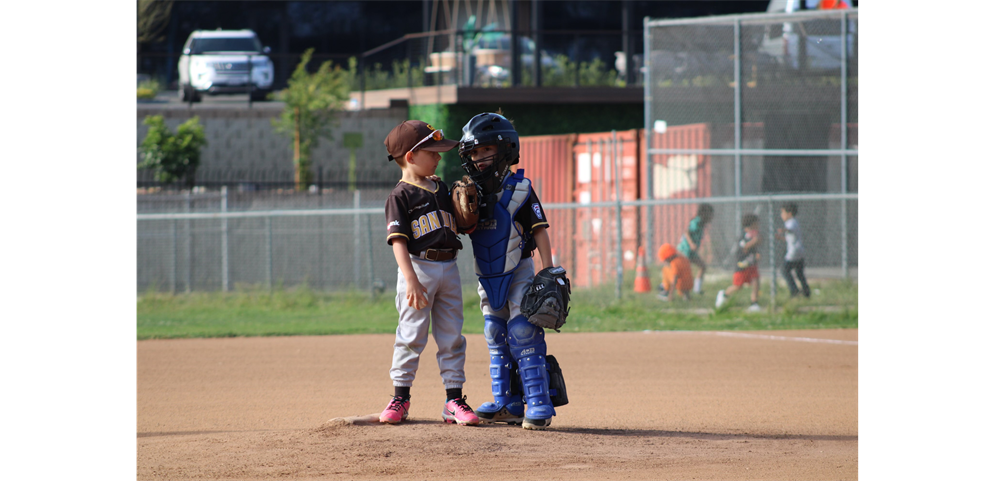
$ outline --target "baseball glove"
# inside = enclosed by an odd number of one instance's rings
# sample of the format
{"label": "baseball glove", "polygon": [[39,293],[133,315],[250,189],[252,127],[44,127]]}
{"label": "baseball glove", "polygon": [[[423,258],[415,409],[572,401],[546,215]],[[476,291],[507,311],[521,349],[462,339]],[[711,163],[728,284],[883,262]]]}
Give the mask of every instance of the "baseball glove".
{"label": "baseball glove", "polygon": [[570,282],[566,275],[566,271],[561,266],[544,268],[537,274],[525,295],[521,305],[521,311],[530,323],[542,328],[553,329],[559,332],[559,328],[563,325],[569,312]]}
{"label": "baseball glove", "polygon": [[477,186],[468,175],[464,175],[462,180],[457,180],[453,185],[451,190],[454,213],[458,232],[469,234],[475,229],[479,219],[479,198]]}

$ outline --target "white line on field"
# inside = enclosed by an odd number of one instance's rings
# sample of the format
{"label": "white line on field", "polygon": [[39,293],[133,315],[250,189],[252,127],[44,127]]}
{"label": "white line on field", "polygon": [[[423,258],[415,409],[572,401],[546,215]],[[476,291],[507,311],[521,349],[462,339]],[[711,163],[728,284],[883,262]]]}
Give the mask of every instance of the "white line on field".
{"label": "white line on field", "polygon": [[[695,332],[707,334],[711,334],[720,336],[739,337],[774,340],[793,341],[803,342],[822,343],[850,345],[858,345],[858,341],[837,340],[800,337],[777,336],[757,334],[716,331],[669,331],[672,332],[686,332],[690,333]],[[668,332],[666,331],[652,331],[646,330],[645,332]]]}
{"label": "white line on field", "polygon": [[776,336],[746,333],[720,332],[713,332],[713,334],[721,336],[754,338],[775,340],[796,341],[802,342],[825,343],[851,345],[858,345],[858,341],[837,340],[799,337]]}

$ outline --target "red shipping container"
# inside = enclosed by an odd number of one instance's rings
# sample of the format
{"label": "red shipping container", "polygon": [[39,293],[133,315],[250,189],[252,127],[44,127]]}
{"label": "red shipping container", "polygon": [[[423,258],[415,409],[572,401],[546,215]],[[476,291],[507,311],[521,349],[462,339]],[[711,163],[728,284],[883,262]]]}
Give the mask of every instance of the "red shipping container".
{"label": "red shipping container", "polygon": [[[572,151],[577,135],[573,134],[520,137],[520,162],[512,168],[525,170],[525,176],[532,181],[532,185],[544,207],[554,204],[567,204],[573,202],[573,166]],[[550,225],[547,231],[549,235],[555,264],[564,266],[569,272],[573,272],[572,255],[574,223],[574,211],[569,209],[544,208]]]}
{"label": "red shipping container", "polygon": [[[521,137],[521,159],[516,168],[524,169],[544,205],[550,226],[549,233],[557,264],[566,267],[573,284],[578,287],[589,287],[614,282],[618,251],[618,220],[615,205],[572,209],[557,209],[554,204],[584,204],[634,200],[646,198],[644,134],[642,129],[616,132],[617,151],[612,155],[612,132]],[[711,168],[709,155],[654,155],[650,160],[653,164],[655,198],[693,198],[711,196]],[[696,211],[697,204],[653,207],[655,242],[676,244]],[[711,135],[707,123],[670,127],[664,134],[654,133],[653,141],[656,148],[702,149],[710,147]],[[622,207],[622,263],[624,269],[636,269],[636,250],[644,240],[646,208]],[[648,265],[654,265],[657,245],[646,248]]]}
{"label": "red shipping container", "polygon": [[[712,175],[711,156],[699,154],[653,154],[649,160],[652,164],[653,180],[653,196],[648,196],[657,199],[690,199],[708,197],[712,195]],[[647,264],[654,265],[658,263],[655,253],[661,244],[668,243],[677,246],[690,221],[696,216],[697,204],[691,204],[658,206],[653,208],[653,241],[656,245],[647,247]],[[709,124],[701,123],[667,127],[664,133],[652,132],[652,148],[661,149],[705,149],[713,147]],[[707,247],[699,250],[705,257],[705,262],[712,262],[706,254],[712,250]],[[710,241],[707,229],[701,245],[708,246]]]}
{"label": "red shipping container", "polygon": [[573,202],[572,195],[572,167],[571,156],[573,145],[576,140],[576,134],[567,134],[563,135],[555,135],[520,137],[520,162],[512,168],[525,169],[526,176],[533,181],[533,186],[543,204],[566,203]]}

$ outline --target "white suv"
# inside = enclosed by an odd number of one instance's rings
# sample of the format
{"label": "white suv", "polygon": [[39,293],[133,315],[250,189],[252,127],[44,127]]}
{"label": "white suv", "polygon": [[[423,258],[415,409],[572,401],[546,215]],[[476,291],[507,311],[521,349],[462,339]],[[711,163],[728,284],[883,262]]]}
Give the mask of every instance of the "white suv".
{"label": "white suv", "polygon": [[184,102],[195,102],[200,100],[201,95],[232,94],[240,94],[249,93],[251,100],[263,100],[272,89],[274,74],[273,64],[266,54],[270,52],[269,47],[263,47],[252,30],[196,30],[190,34],[184,46],[182,55],[179,62],[179,95]]}

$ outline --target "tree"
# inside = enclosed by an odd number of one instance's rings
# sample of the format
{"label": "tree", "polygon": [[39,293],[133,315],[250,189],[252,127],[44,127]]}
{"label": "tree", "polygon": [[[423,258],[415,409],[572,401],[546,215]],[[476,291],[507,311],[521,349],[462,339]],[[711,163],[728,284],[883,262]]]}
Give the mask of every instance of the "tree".
{"label": "tree", "polygon": [[292,138],[295,181],[298,190],[304,190],[312,179],[311,167],[312,163],[311,154],[321,138],[331,139],[331,128],[336,112],[343,109],[345,101],[349,99],[350,85],[348,72],[337,66],[333,69],[330,61],[323,62],[316,73],[308,73],[306,66],[310,62],[314,49],[307,49],[288,82],[288,87],[275,95],[286,104],[279,118],[271,120],[276,131]]}
{"label": "tree", "polygon": [[179,126],[175,135],[171,131],[160,114],[145,117],[143,124],[150,126],[146,136],[139,148],[144,160],[138,165],[139,169],[153,169],[157,182],[170,183],[185,179],[187,186],[192,186],[195,172],[199,165],[202,146],[207,145],[203,127],[199,122],[199,117],[193,117]]}
{"label": "tree", "polygon": [[163,37],[162,33],[169,24],[169,17],[173,9],[173,0],[135,0],[135,68],[137,72],[141,67],[142,44],[161,41]]}

